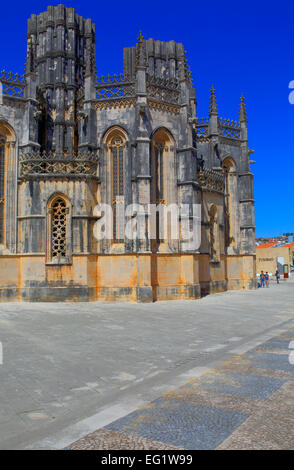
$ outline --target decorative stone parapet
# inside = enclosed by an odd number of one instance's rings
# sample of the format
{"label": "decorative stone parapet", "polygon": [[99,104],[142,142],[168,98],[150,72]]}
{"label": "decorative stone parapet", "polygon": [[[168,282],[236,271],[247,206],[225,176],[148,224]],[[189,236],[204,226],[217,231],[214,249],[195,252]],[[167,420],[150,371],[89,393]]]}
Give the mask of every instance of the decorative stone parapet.
{"label": "decorative stone parapet", "polygon": [[31,177],[64,177],[68,179],[75,178],[90,178],[97,177],[98,163],[98,157],[96,152],[89,152],[91,151],[81,152],[69,156],[63,155],[57,155],[51,152],[30,152],[20,155],[19,162],[19,179],[27,179]]}
{"label": "decorative stone parapet", "polygon": [[96,99],[100,101],[101,100],[105,100],[127,98],[135,96],[135,81],[129,77],[120,73],[119,75],[116,75],[104,77],[104,76],[97,78],[96,93]]}
{"label": "decorative stone parapet", "polygon": [[198,183],[202,189],[207,190],[215,191],[224,192],[225,188],[225,181],[223,173],[213,170],[208,169],[204,169],[199,171],[197,178]]}
{"label": "decorative stone parapet", "polygon": [[209,124],[208,118],[200,118],[197,120],[196,127],[196,133],[198,137],[203,136],[207,136],[208,134],[208,122]]}
{"label": "decorative stone parapet", "polygon": [[218,122],[219,132],[221,136],[227,137],[231,139],[240,139],[240,126],[238,122],[227,119],[219,118]]}
{"label": "decorative stone parapet", "polygon": [[9,96],[11,97],[22,98],[24,97],[25,81],[24,75],[14,74],[11,72],[7,72],[3,70],[3,71],[0,72],[0,87],[2,83],[2,91],[3,95]]}
{"label": "decorative stone parapet", "polygon": [[[241,128],[239,122],[228,119],[218,118],[218,132],[220,136],[231,139],[239,140],[241,137]],[[196,125],[196,134],[198,138],[207,137],[209,132],[209,118],[198,118]]]}
{"label": "decorative stone parapet", "polygon": [[157,77],[151,76],[147,74],[147,91],[148,97],[167,103],[175,104],[179,104],[180,93],[179,82],[177,79],[170,78],[168,79]]}

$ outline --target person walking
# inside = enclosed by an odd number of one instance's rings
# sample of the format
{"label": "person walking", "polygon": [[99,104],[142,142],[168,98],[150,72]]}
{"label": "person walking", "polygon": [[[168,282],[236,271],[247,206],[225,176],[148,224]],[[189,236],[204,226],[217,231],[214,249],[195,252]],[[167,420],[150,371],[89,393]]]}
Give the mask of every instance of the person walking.
{"label": "person walking", "polygon": [[267,289],[269,287],[269,283],[270,279],[268,272],[266,272],[265,277],[265,282]]}
{"label": "person walking", "polygon": [[260,278],[261,287],[263,287],[264,289],[265,285],[265,275],[263,271],[261,271]]}
{"label": "person walking", "polygon": [[275,275],[277,283],[278,284],[279,284],[280,274],[277,268]]}

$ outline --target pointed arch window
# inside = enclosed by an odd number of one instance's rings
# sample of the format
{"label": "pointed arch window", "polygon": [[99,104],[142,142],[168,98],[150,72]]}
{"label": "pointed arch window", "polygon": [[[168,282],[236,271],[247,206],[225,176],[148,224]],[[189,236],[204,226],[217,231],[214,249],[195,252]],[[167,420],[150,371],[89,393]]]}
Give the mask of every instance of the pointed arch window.
{"label": "pointed arch window", "polygon": [[237,225],[238,221],[237,206],[236,201],[238,200],[237,187],[237,178],[236,165],[234,161],[230,156],[224,159],[222,166],[225,179],[225,199],[224,210],[225,232],[225,241],[227,250],[229,254],[233,254],[237,246],[237,233],[238,229]]}
{"label": "pointed arch window", "polygon": [[5,137],[1,135],[0,136],[0,244],[4,244],[4,233],[5,213]]}
{"label": "pointed arch window", "polygon": [[113,237],[114,243],[123,243],[124,239],[123,233],[124,225],[124,165],[123,146],[123,142],[120,136],[117,136],[112,139],[111,143],[112,161],[112,188],[113,210]]}
{"label": "pointed arch window", "polygon": [[[151,143],[151,160],[150,165],[151,171],[150,200],[151,204],[156,204],[157,206],[167,206],[172,203],[176,202],[176,197],[173,193],[174,183],[174,141],[172,136],[168,130],[164,128],[159,128],[153,135]],[[170,241],[171,229],[169,220],[162,216],[159,209],[156,212],[156,238],[151,240],[151,250],[155,252],[162,250],[164,251],[168,251],[168,242]]]}
{"label": "pointed arch window", "polygon": [[47,262],[53,264],[71,264],[71,227],[70,206],[68,200],[62,195],[59,194],[52,197],[48,202],[47,231]]}
{"label": "pointed arch window", "polygon": [[104,138],[104,143],[106,144],[107,154],[107,191],[108,197],[112,206],[112,215],[113,213],[112,228],[113,244],[124,244],[125,218],[125,178],[126,146],[128,138],[126,132],[118,126],[114,126],[108,130]]}
{"label": "pointed arch window", "polygon": [[17,178],[16,135],[13,129],[6,121],[0,120],[0,241],[1,249],[5,248],[11,252],[16,252],[16,220],[17,205],[15,187]]}

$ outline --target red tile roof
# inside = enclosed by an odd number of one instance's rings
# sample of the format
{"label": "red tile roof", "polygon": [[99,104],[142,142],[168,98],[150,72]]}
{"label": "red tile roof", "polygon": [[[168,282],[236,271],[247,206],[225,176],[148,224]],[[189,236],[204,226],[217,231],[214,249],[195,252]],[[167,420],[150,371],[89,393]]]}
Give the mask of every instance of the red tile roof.
{"label": "red tile roof", "polygon": [[283,246],[286,247],[294,246],[294,242],[292,242],[290,243]]}
{"label": "red tile roof", "polygon": [[278,244],[278,243],[276,240],[275,242],[271,241],[273,242],[268,242],[257,246],[256,248],[258,249],[259,248],[266,248],[273,247],[273,246]]}

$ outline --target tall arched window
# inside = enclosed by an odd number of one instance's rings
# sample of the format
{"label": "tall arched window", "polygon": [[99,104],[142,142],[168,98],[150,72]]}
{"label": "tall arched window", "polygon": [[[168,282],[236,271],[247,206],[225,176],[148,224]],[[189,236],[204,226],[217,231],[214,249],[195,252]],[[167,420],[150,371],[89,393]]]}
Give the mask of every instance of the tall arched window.
{"label": "tall arched window", "polygon": [[5,211],[5,137],[0,134],[0,244],[4,244],[4,231]]}
{"label": "tall arched window", "polygon": [[159,128],[154,134],[152,139],[151,160],[151,175],[152,179],[151,184],[151,202],[159,204],[160,203],[164,204],[169,202],[168,185],[168,180],[172,176],[169,172],[171,162],[173,155],[173,147],[174,143],[171,135],[165,128]]}
{"label": "tall arched window", "polygon": [[56,194],[48,201],[47,232],[47,262],[57,264],[68,264],[71,260],[71,230],[70,207],[67,199],[61,194]]}
{"label": "tall arched window", "polygon": [[237,246],[237,232],[238,216],[237,212],[238,208],[237,200],[238,196],[237,187],[237,178],[236,167],[235,163],[233,159],[229,157],[224,159],[222,166],[225,178],[225,205],[224,210],[225,232],[225,239],[227,250],[229,254],[233,254],[234,250]]}
{"label": "tall arched window", "polygon": [[106,147],[107,186],[107,193],[112,204],[113,216],[113,244],[124,243],[125,219],[125,170],[127,134],[123,129],[117,126],[115,126],[108,130],[104,138],[104,142]]}
{"label": "tall arched window", "polygon": [[[12,252],[16,252],[16,234],[17,230],[16,225],[16,214],[17,206],[15,186],[17,179],[16,136],[14,130],[6,121],[0,120],[0,241],[1,249],[5,248]],[[6,184],[8,180],[10,184]]]}
{"label": "tall arched window", "polygon": [[112,157],[112,188],[113,210],[113,239],[115,243],[122,243],[124,239],[124,211],[122,210],[124,205],[124,170],[123,141],[120,136],[115,136],[112,140],[110,145],[111,149]]}
{"label": "tall arched window", "polygon": [[[153,134],[151,145],[151,173],[150,200],[151,204],[161,205],[165,206],[176,202],[176,197],[174,193],[174,141],[172,136],[169,131],[164,128],[160,128]],[[170,229],[168,220],[161,217],[159,212],[157,210],[156,219],[156,240],[151,241],[152,251],[157,251],[165,245],[167,245],[170,233]],[[162,233],[163,228],[159,225],[165,223],[164,232],[164,238]]]}

